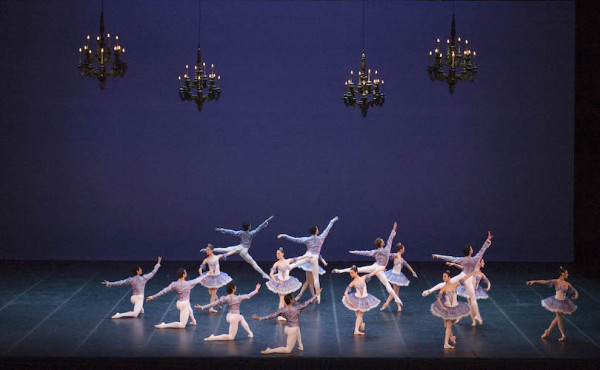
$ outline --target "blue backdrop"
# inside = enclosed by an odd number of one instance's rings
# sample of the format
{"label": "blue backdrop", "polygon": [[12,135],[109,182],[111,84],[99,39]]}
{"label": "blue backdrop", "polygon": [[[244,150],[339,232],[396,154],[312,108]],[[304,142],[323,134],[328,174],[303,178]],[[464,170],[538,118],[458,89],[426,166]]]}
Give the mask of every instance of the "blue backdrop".
{"label": "blue backdrop", "polygon": [[324,246],[323,255],[328,261],[353,259],[347,249],[370,249],[376,236],[387,237],[394,220],[399,223],[397,240],[407,245],[407,260],[430,260],[430,253],[459,254],[464,243],[481,244],[491,229],[496,242],[487,254],[490,260],[531,261],[573,260],[574,2],[456,2],[457,35],[467,39],[477,53],[479,73],[475,82],[459,84],[452,96],[446,84],[430,81],[427,75],[428,52],[435,47],[435,38],[450,38],[451,2],[367,2],[365,43],[368,68],[377,69],[385,82],[387,97],[384,107],[370,109],[366,119],[341,101],[349,70],[359,70],[362,47],[362,2],[203,1],[200,40],[204,59],[222,75],[222,96],[219,102],[207,102],[200,114],[194,104],[179,101],[177,77],[195,62],[198,40],[198,3],[194,1],[105,1],[106,31],[120,38],[129,68],[124,79],[109,80],[103,92],[96,81],[77,76],[78,50],[87,35],[97,36],[100,1],[4,1],[0,19],[2,55],[2,162],[1,259],[153,259],[160,254],[166,259],[199,259],[197,249],[209,242],[220,246],[236,244],[238,240],[215,232],[214,227],[238,228],[244,220],[257,225],[273,213],[276,219],[255,240],[251,252],[257,260],[274,260],[274,249],[283,245],[290,255],[303,253],[304,247],[277,241],[276,234],[306,235],[312,223],[324,228],[331,217],[340,216]]}

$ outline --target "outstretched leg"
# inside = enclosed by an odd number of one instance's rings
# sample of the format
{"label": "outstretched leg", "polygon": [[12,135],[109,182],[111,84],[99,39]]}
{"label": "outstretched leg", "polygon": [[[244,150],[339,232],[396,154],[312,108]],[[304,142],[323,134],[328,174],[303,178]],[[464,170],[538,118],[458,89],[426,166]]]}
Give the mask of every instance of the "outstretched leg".
{"label": "outstretched leg", "polygon": [[287,343],[286,347],[268,348],[260,352],[263,354],[280,353],[291,353],[295,344],[296,343],[299,331],[299,327],[289,327],[287,326],[283,329],[287,336]]}
{"label": "outstretched leg", "polygon": [[379,271],[376,275],[380,281],[384,286],[389,295],[391,295],[394,299],[398,307],[398,311],[401,311],[402,302],[395,291],[392,288],[386,276],[385,275],[384,271]]}
{"label": "outstretched leg", "polygon": [[475,282],[475,278],[473,276],[465,280],[463,284],[466,292],[470,301],[469,303],[471,308],[471,313],[476,321],[481,325],[482,323],[482,319],[479,310],[474,286]]}
{"label": "outstretched leg", "polygon": [[144,295],[135,295],[131,296],[130,300],[133,305],[134,303],[134,306],[133,311],[131,311],[123,313],[117,313],[111,317],[113,318],[111,319],[116,319],[124,317],[134,317],[132,318],[138,317],[138,316],[143,310]]}
{"label": "outstretched leg", "polygon": [[262,277],[266,279],[270,279],[269,275],[268,275],[263,271],[249,254],[247,248],[242,248],[242,249],[239,253],[241,257],[255,269]]}
{"label": "outstretched leg", "polygon": [[218,253],[228,253],[234,251],[236,251],[236,253],[240,253],[241,250],[245,248],[244,247],[240,245],[234,245],[236,246],[225,247],[215,248],[214,247],[213,252]]}

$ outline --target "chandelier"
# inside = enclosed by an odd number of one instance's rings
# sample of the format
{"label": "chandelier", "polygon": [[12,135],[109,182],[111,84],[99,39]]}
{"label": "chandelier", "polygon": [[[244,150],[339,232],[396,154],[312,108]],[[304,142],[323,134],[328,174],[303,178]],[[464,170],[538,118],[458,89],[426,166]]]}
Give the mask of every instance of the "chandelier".
{"label": "chandelier", "polygon": [[114,45],[111,50],[111,38],[110,34],[105,34],[103,14],[103,4],[100,19],[100,35],[96,37],[96,50],[94,53],[90,46],[90,36],[87,34],[86,44],[81,48],[79,48],[79,58],[78,69],[81,77],[90,77],[99,79],[101,89],[105,89],[106,81],[109,77],[122,77],[126,74],[127,64],[122,61],[122,56],[125,52],[125,48],[120,47],[118,36],[115,36]]}
{"label": "chandelier", "polygon": [[[469,48],[468,40],[465,40],[464,48],[461,52],[461,38],[456,39],[455,23],[454,14],[453,14],[451,26],[451,38],[447,40],[446,56],[444,56],[440,47],[440,38],[437,39],[437,45],[435,50],[429,52],[429,60],[428,73],[431,80],[444,81],[448,83],[450,92],[453,93],[456,85],[458,81],[474,81],[477,73],[477,69],[474,65],[476,53]],[[445,68],[448,72],[443,72]]]}
{"label": "chandelier", "polygon": [[367,111],[369,107],[378,106],[383,106],[385,101],[384,86],[384,81],[379,79],[377,70],[374,71],[373,78],[371,80],[371,69],[367,69],[366,62],[366,57],[364,44],[365,34],[365,1],[363,0],[363,16],[362,29],[363,49],[361,59],[361,68],[358,74],[356,86],[354,82],[354,74],[352,70],[350,72],[350,77],[345,83],[345,87],[346,91],[343,96],[344,103],[348,107],[359,107],[363,117],[367,117]]}
{"label": "chandelier", "polygon": [[[183,84],[181,75],[179,78],[179,95],[182,101],[193,101],[197,104],[198,111],[202,111],[204,101],[219,100],[221,93],[220,83],[221,75],[217,76],[214,72],[214,64],[211,64],[210,73],[207,74],[207,68],[201,57],[200,41],[199,41],[197,53],[197,63],[194,67],[193,75],[190,77],[189,68],[186,64],[186,71],[183,77]],[[201,5],[199,0],[199,40],[200,40],[201,9]]]}

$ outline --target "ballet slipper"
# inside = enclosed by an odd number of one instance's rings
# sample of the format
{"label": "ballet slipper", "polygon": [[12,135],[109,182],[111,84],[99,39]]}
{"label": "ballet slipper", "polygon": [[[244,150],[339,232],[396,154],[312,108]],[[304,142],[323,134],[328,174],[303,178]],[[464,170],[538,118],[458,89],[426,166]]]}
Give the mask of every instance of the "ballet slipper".
{"label": "ballet slipper", "polygon": [[384,311],[388,306],[388,303],[387,302],[385,303],[381,306],[380,311]]}
{"label": "ballet slipper", "polygon": [[213,308],[211,308],[210,307],[209,312],[214,313],[218,313],[218,311]]}
{"label": "ballet slipper", "polygon": [[566,337],[564,336],[563,336],[557,340],[560,342],[565,342],[566,341]]}
{"label": "ballet slipper", "polygon": [[298,347],[299,351],[303,351],[304,347],[303,349],[303,344],[299,344]]}
{"label": "ballet slipper", "polygon": [[444,344],[444,347],[442,348],[447,349],[454,349],[454,346],[448,344]]}
{"label": "ballet slipper", "polygon": [[477,326],[477,322],[475,321],[473,321],[471,325],[473,327]]}
{"label": "ballet slipper", "polygon": [[116,319],[120,318],[120,313],[117,312],[116,314],[111,317],[112,319]]}
{"label": "ballet slipper", "polygon": [[366,326],[367,325],[363,322],[362,324],[361,322],[360,329],[360,330],[364,331]]}
{"label": "ballet slipper", "polygon": [[454,346],[456,343],[456,336],[451,336],[450,340]]}
{"label": "ballet slipper", "polygon": [[195,320],[193,321],[191,321],[190,324],[192,326],[196,326],[197,324]]}
{"label": "ballet slipper", "polygon": [[479,323],[477,324],[482,325],[483,323],[482,318],[480,317],[476,317],[475,320]]}
{"label": "ballet slipper", "polygon": [[545,339],[550,333],[550,330],[545,330],[543,334],[541,335],[541,339]]}
{"label": "ballet slipper", "polygon": [[359,331],[355,331],[354,334],[355,335],[364,335],[364,332]]}
{"label": "ballet slipper", "polygon": [[248,337],[251,338],[253,338],[253,332],[249,332],[251,333],[248,333]]}
{"label": "ballet slipper", "polygon": [[302,294],[303,293],[298,294],[294,299],[296,301],[297,301],[301,298]]}
{"label": "ballet slipper", "polygon": [[165,322],[163,322],[154,326],[156,327],[154,328],[164,328],[165,324],[166,326]]}
{"label": "ballet slipper", "polygon": [[265,350],[261,351],[261,354],[268,354],[268,352],[270,349],[270,347],[267,347]]}
{"label": "ballet slipper", "polygon": [[204,338],[204,341],[212,341],[212,339],[214,336],[214,334],[211,334],[208,338]]}

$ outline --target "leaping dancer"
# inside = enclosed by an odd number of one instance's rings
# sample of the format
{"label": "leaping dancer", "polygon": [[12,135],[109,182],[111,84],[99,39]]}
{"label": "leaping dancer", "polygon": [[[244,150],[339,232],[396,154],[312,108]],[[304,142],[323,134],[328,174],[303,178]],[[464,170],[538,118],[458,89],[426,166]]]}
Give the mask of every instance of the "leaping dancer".
{"label": "leaping dancer", "polygon": [[111,317],[114,319],[118,319],[124,317],[138,317],[139,313],[144,313],[143,306],[145,285],[156,273],[160,267],[162,257],[158,257],[157,263],[155,265],[153,270],[149,273],[145,275],[142,275],[142,268],[136,265],[133,269],[134,276],[120,281],[110,282],[105,280],[101,283],[108,287],[117,286],[130,285],[133,291],[130,300],[134,307],[133,311],[122,313],[117,313]]}
{"label": "leaping dancer", "polygon": [[[317,235],[319,230],[317,226],[310,227],[309,231],[312,236],[304,237],[293,237],[286,234],[280,234],[276,237],[279,239],[283,238],[296,243],[305,244],[307,248],[306,253],[302,256],[298,257],[297,259],[307,256],[311,256],[310,261],[312,272],[314,287],[317,291],[320,291],[319,272],[319,265],[318,265],[320,253],[324,241],[333,225],[339,218],[337,216],[331,219],[325,230],[319,235]],[[299,266],[305,262],[295,262],[291,267],[292,269]],[[320,303],[320,294],[317,294],[317,303]]]}
{"label": "leaping dancer", "polygon": [[[488,236],[485,242],[477,254],[473,257],[473,249],[471,245],[466,245],[463,249],[465,257],[456,257],[434,254],[431,256],[435,259],[439,259],[461,265],[463,270],[459,275],[452,277],[451,282],[452,283],[459,281],[472,272],[474,272],[487,249],[491,243],[492,235],[490,231],[488,231]],[[483,322],[479,311],[476,294],[475,293],[475,278],[471,277],[470,279],[465,279],[463,284],[469,299],[469,303],[475,320],[481,325]]]}
{"label": "leaping dancer", "polygon": [[251,245],[253,239],[258,231],[259,231],[268,225],[268,222],[274,218],[273,214],[255,229],[250,231],[251,227],[250,223],[246,222],[242,224],[242,230],[237,231],[223,228],[215,228],[215,230],[222,233],[240,237],[241,243],[237,245],[224,248],[214,248],[214,252],[219,253],[228,253],[230,252],[237,253],[258,272],[259,272],[264,279],[270,279],[269,275],[264,272],[258,265],[253,258],[249,255],[248,251]]}
{"label": "leaping dancer", "polygon": [[[377,238],[374,243],[378,249],[367,251],[358,251],[356,250],[350,251],[350,253],[360,255],[371,256],[375,258],[375,262],[371,265],[358,268],[357,273],[371,273],[377,271],[375,274],[380,281],[384,286],[389,295],[392,296],[396,303],[399,311],[401,311],[403,303],[391,286],[384,272],[390,257],[390,251],[393,240],[396,234],[397,222],[394,222],[392,230],[384,248],[384,244],[383,239]],[[342,270],[336,269],[332,270],[332,273],[348,273],[352,268],[340,269]]]}

